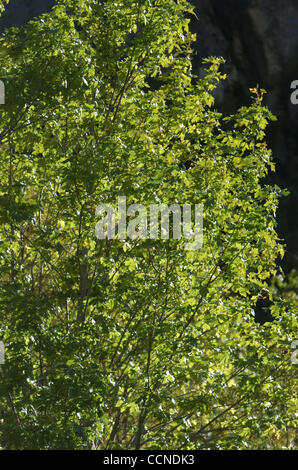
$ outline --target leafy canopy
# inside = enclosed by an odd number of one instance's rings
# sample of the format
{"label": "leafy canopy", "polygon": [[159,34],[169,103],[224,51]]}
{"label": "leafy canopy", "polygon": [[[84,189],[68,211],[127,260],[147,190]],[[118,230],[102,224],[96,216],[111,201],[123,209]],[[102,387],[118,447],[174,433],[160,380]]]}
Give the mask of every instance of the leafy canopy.
{"label": "leafy canopy", "polygon": [[[276,263],[283,250],[275,230],[275,214],[281,189],[262,184],[262,179],[273,166],[271,155],[264,141],[266,124],[274,117],[262,105],[262,91],[254,90],[252,104],[225,118],[214,107],[213,91],[224,77],[219,70],[223,59],[213,58],[204,61],[205,71],[199,78],[192,75],[191,60],[193,35],[187,29],[192,8],[186,0],[105,0],[63,0],[50,12],[22,29],[9,29],[0,41],[5,56],[0,73],[6,85],[6,105],[1,107],[0,143],[1,147],[0,189],[1,245],[0,329],[6,346],[6,364],[2,366],[0,446],[12,449],[81,449],[85,448],[198,449],[290,448],[294,443],[295,367],[290,360],[290,345],[297,327],[294,311],[283,301],[274,302],[272,309],[275,321],[262,327],[254,322],[254,304],[276,270]],[[127,197],[127,203],[204,204],[204,244],[200,251],[184,251],[185,240],[97,240],[95,236],[95,208],[102,203],[115,203],[119,195]]]}

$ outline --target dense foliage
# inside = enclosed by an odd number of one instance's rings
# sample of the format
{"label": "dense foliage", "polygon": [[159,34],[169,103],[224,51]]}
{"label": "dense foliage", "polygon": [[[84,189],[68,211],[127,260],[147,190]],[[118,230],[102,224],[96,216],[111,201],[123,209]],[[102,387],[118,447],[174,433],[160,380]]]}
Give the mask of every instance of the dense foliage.
{"label": "dense foliage", "polygon": [[[61,0],[52,12],[20,29],[9,29],[0,41],[2,57],[0,75],[6,86],[6,104],[1,107],[0,146],[1,150],[0,191],[1,242],[0,331],[6,346],[6,363],[2,366],[0,390],[0,443],[3,448],[16,449],[130,449],[200,449],[293,448],[295,439],[295,365],[291,361],[291,345],[298,327],[293,299],[275,297],[270,310],[275,321],[261,325],[254,321],[254,306],[276,270],[283,249],[275,231],[275,216],[281,189],[261,183],[273,163],[264,139],[266,125],[273,116],[262,105],[262,90],[252,90],[252,104],[225,118],[214,109],[213,91],[223,77],[219,70],[222,59],[208,58],[201,78],[191,75],[191,45],[193,38],[187,27],[192,8],[185,0],[95,0]],[[185,239],[153,240],[98,240],[95,236],[96,208],[100,203],[116,203],[118,196],[127,196],[127,203],[204,204],[204,245],[199,251],[184,250]]]}

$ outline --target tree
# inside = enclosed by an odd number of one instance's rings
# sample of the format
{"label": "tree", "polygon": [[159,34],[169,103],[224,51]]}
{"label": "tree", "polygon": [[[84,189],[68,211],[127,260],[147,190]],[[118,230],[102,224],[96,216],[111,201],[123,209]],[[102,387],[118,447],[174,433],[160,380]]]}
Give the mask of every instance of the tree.
{"label": "tree", "polygon": [[[6,347],[6,362],[2,367],[0,440],[2,447],[13,449],[98,449],[207,448],[228,449],[293,447],[295,365],[290,362],[291,346],[297,324],[295,313],[283,300],[273,302],[271,313],[276,320],[262,326],[254,322],[253,307],[277,267],[283,248],[275,231],[275,213],[282,190],[262,184],[262,179],[274,165],[264,139],[266,125],[273,116],[262,104],[262,90],[252,90],[252,104],[225,118],[215,110],[212,92],[224,76],[220,73],[221,58],[206,59],[203,77],[194,77],[191,68],[191,41],[187,17],[193,10],[187,1],[155,0],[81,1],[63,0],[48,14],[20,29],[11,29],[0,39],[7,58],[0,65],[6,85],[6,105],[1,107],[1,259],[1,329]],[[98,218],[94,213],[99,204],[117,202],[118,196],[126,196],[128,204],[204,204],[204,246],[199,250],[184,250],[185,239],[97,240],[94,231]]]}
{"label": "tree", "polygon": [[5,7],[6,6],[4,5],[9,3],[9,0],[1,0],[0,3],[0,14],[4,11]]}

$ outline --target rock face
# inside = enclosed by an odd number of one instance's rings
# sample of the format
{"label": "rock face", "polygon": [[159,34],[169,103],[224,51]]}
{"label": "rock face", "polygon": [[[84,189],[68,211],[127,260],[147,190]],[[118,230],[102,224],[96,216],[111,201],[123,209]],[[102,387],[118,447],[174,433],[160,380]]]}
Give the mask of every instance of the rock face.
{"label": "rock face", "polygon": [[[197,33],[197,38],[193,63],[194,72],[199,74],[201,69],[201,58],[209,56],[223,56],[227,61],[224,67],[229,77],[217,91],[217,106],[224,112],[231,112],[239,106],[250,103],[248,88],[258,85],[267,90],[265,103],[279,119],[277,123],[272,123],[268,133],[268,138],[277,163],[277,174],[271,177],[271,181],[289,189],[292,194],[281,201],[279,214],[280,234],[285,239],[288,246],[288,253],[284,262],[284,268],[297,267],[298,255],[298,228],[295,223],[298,215],[298,138],[297,134],[298,106],[290,102],[291,91],[290,86],[294,80],[298,80],[298,0],[191,0],[196,7],[197,19],[193,19],[191,23],[192,30]],[[50,10],[55,3],[55,0],[11,0],[0,21],[0,32],[10,26],[20,26],[36,16]]]}
{"label": "rock face", "polygon": [[288,251],[284,261],[284,268],[297,267],[298,255],[298,230],[296,222],[298,215],[298,105],[292,104],[290,98],[292,91],[289,85],[298,78],[298,0],[192,0],[199,20],[192,20],[192,30],[198,35],[195,46],[196,56],[193,63],[195,72],[199,73],[201,65],[201,58],[210,55],[223,56],[227,61],[224,68],[229,76],[217,94],[217,103],[223,112],[232,112],[236,107],[249,103],[249,88],[258,85],[268,91],[264,102],[278,118],[278,122],[272,123],[268,133],[269,144],[273,151],[277,165],[277,174],[270,177],[270,180],[291,191],[291,195],[281,201],[279,213],[279,233],[287,241]]}
{"label": "rock face", "polygon": [[49,11],[55,5],[56,1],[54,0],[10,0],[9,4],[6,6],[5,11],[0,19],[0,30],[2,33],[4,29],[8,27],[15,26],[17,27],[22,26],[32,19],[40,15]]}
{"label": "rock face", "polygon": [[[207,55],[221,55],[227,59],[227,67],[230,77],[230,92],[232,96],[232,102],[238,102],[239,97],[248,97],[248,87],[254,87],[257,83],[268,91],[267,104],[277,111],[285,111],[290,119],[297,116],[297,109],[290,103],[290,85],[293,80],[298,79],[298,4],[297,0],[240,0],[194,0],[198,13],[199,21],[193,21],[192,26],[198,36],[196,46],[197,57],[194,62],[195,69],[201,57]],[[283,157],[284,141],[279,153]]]}

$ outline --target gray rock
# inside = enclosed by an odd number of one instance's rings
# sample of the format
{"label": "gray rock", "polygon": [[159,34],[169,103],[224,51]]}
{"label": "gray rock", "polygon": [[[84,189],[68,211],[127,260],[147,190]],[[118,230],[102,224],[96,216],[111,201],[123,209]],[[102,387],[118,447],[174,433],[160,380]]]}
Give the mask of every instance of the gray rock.
{"label": "gray rock", "polygon": [[192,29],[197,35],[193,65],[195,73],[200,73],[201,65],[201,58],[210,55],[223,56],[227,61],[224,69],[228,74],[228,79],[221,87],[216,97],[218,106],[225,112],[231,112],[237,107],[250,102],[249,88],[258,85],[268,91],[264,102],[278,118],[278,122],[272,123],[268,133],[268,139],[277,163],[277,175],[270,178],[271,182],[277,183],[282,187],[287,187],[291,192],[290,196],[281,201],[279,215],[280,234],[286,239],[289,250],[284,262],[285,269],[297,268],[298,252],[297,210],[298,206],[298,140],[297,136],[298,106],[291,103],[290,98],[292,92],[290,88],[291,82],[298,79],[298,0],[192,0],[199,20],[192,20]]}

